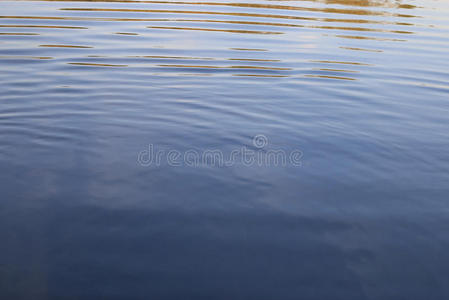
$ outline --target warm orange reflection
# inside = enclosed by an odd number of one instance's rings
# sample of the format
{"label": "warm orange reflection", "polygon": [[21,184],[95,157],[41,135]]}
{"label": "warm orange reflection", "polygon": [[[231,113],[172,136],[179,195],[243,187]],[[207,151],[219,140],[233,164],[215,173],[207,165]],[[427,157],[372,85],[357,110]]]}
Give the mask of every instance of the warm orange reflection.
{"label": "warm orange reflection", "polygon": [[269,70],[282,71],[291,70],[291,68],[268,67],[258,66],[221,66],[201,65],[189,65],[169,64],[161,64],[157,66],[163,67],[180,68],[188,68],[209,69],[244,69],[265,70]]}
{"label": "warm orange reflection", "polygon": [[39,28],[58,29],[88,29],[87,27],[77,26],[60,26],[42,25],[0,25],[1,28]]}
{"label": "warm orange reflection", "polygon": [[256,34],[282,34],[282,32],[266,31],[245,30],[241,30],[221,29],[204,28],[190,27],[183,27],[157,26],[148,26],[148,28],[161,29],[183,30],[207,31],[214,32],[222,32],[235,33]]}
{"label": "warm orange reflection", "polygon": [[107,64],[89,63],[80,63],[75,62],[71,63],[67,63],[71,65],[88,66],[105,67],[127,67],[127,65],[123,65]]}
{"label": "warm orange reflection", "polygon": [[[33,0],[33,2],[55,2],[51,10],[34,15],[0,15],[0,19],[17,24],[0,24],[1,36],[11,36],[8,40],[20,40],[34,35],[29,40],[39,41],[31,47],[49,48],[41,57],[56,57],[50,48],[73,48],[72,53],[82,49],[92,48],[91,55],[79,55],[95,60],[91,62],[67,62],[72,65],[98,67],[139,67],[152,68],[157,74],[163,68],[178,75],[188,75],[171,69],[192,69],[197,76],[210,76],[216,73],[244,77],[313,77],[327,79],[354,80],[369,66],[374,66],[384,53],[384,46],[392,42],[406,42],[410,39],[419,38],[418,34],[424,25],[414,23],[419,21],[418,8],[403,1],[381,0],[307,0],[295,1],[285,0],[260,2],[193,1],[83,0]],[[81,44],[84,39],[63,40],[51,38],[58,29],[83,29],[89,37],[85,45]],[[128,46],[136,52],[122,54],[102,53],[107,46],[118,50]],[[211,50],[201,49],[201,44],[196,45],[196,40],[209,39],[219,39],[219,43],[207,43]],[[204,54],[184,53],[183,42]],[[104,22],[113,22],[115,30],[101,31]],[[70,3],[94,3],[89,7],[65,7]],[[231,74],[220,70],[246,70],[245,74]],[[354,70],[334,68],[335,65],[353,66]],[[355,78],[337,75],[338,73],[353,73]],[[152,40],[159,40],[159,45],[152,45]],[[107,64],[102,62],[101,58],[108,58]],[[136,47],[125,43],[138,43]],[[21,32],[12,32],[19,27]],[[224,65],[232,61],[235,65]],[[303,74],[308,72],[325,74]],[[182,31],[192,31],[187,35]],[[251,62],[257,65],[244,65]],[[305,59],[303,53],[309,54]],[[40,38],[45,35],[45,41]],[[117,36],[130,36],[121,38]]]}
{"label": "warm orange reflection", "polygon": [[354,78],[345,77],[339,76],[321,75],[312,75],[306,74],[305,77],[314,78],[331,79],[343,80],[352,81],[357,80]]}
{"label": "warm orange reflection", "polygon": [[19,36],[31,36],[40,35],[37,33],[27,33],[11,32],[12,33],[6,32],[0,32],[0,35],[4,35]]}
{"label": "warm orange reflection", "polygon": [[44,47],[61,48],[92,48],[94,47],[88,46],[71,45],[39,45],[39,47]]}
{"label": "warm orange reflection", "polygon": [[123,35],[133,35],[131,36],[139,35],[137,33],[123,32],[117,32],[114,34]]}

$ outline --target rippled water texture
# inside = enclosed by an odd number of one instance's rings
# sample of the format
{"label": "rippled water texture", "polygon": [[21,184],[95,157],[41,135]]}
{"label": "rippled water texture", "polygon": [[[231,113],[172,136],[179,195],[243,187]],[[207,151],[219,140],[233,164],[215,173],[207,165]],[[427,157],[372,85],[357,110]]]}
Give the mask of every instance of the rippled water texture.
{"label": "rippled water texture", "polygon": [[[387,0],[219,1],[38,1],[0,1],[0,299],[342,299],[346,300],[449,299],[449,3],[445,0]],[[266,158],[271,153],[300,153],[300,163],[247,163],[239,157],[230,164],[175,162],[149,162],[151,150],[182,155],[213,151],[229,156],[235,149],[245,149]]]}

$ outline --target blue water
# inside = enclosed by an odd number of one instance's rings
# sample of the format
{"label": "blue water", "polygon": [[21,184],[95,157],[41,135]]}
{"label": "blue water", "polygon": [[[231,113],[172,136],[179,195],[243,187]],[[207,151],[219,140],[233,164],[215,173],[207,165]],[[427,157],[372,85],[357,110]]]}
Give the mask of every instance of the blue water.
{"label": "blue water", "polygon": [[241,2],[209,1],[37,1],[0,1],[0,299],[353,299],[449,299],[449,5],[447,1],[404,0],[254,1]]}

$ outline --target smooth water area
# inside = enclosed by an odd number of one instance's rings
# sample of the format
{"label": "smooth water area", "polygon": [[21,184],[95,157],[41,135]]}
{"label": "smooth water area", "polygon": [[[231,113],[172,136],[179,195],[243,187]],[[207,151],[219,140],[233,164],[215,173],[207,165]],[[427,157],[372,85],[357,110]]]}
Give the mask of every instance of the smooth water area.
{"label": "smooth water area", "polygon": [[449,299],[449,42],[449,2],[442,0],[370,0],[234,1],[57,1],[0,1],[0,299],[377,299]]}

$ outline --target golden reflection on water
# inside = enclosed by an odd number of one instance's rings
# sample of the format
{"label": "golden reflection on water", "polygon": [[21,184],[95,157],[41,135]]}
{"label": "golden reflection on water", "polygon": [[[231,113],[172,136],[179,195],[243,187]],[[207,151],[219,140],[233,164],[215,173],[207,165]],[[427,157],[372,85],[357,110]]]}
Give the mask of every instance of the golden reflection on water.
{"label": "golden reflection on water", "polygon": [[174,59],[191,60],[214,60],[214,58],[193,57],[188,57],[174,56],[170,56],[152,55],[148,55],[144,56],[128,56],[126,57],[143,58],[162,59]]}
{"label": "golden reflection on water", "polygon": [[88,29],[87,27],[75,26],[59,26],[41,25],[0,25],[1,28],[40,28],[59,29]]}
{"label": "golden reflection on water", "polygon": [[16,32],[12,33],[4,32],[0,32],[0,36],[1,35],[21,36],[20,35],[27,36],[40,35],[37,33],[22,33]]}
{"label": "golden reflection on water", "polygon": [[9,56],[0,56],[0,59],[37,59],[42,60],[53,59],[53,57],[45,57],[27,56],[11,55]]}
{"label": "golden reflection on water", "polygon": [[89,63],[84,63],[70,62],[72,63],[67,63],[71,65],[87,66],[91,66],[108,67],[127,67],[127,65],[123,65],[107,64]]}
{"label": "golden reflection on water", "polygon": [[[189,11],[158,11],[155,10],[146,12],[167,13],[171,13],[175,14],[179,13],[186,14],[207,14],[214,15],[237,16],[261,18],[273,18],[297,20],[325,22],[346,23],[373,24],[389,25],[408,26],[412,26],[415,24],[402,22],[379,21],[373,20],[351,19],[320,18],[269,14],[271,15],[244,13],[237,14],[233,13],[213,12]],[[29,19],[52,20],[94,21],[131,22],[187,22],[191,21],[202,22],[224,22],[217,20],[196,20],[188,19],[166,18],[119,18],[97,17],[65,17],[43,16],[28,16],[6,15],[0,17],[4,19]],[[278,26],[293,27],[306,27],[306,25],[302,25],[286,23],[258,22],[248,21],[230,21],[226,20],[225,23],[239,22],[235,24],[262,25]],[[79,11],[106,11],[108,10],[90,9],[62,9],[60,10]],[[129,12],[129,11],[121,9],[115,11]]]}
{"label": "golden reflection on water", "polygon": [[268,59],[252,59],[236,58],[230,58],[227,60],[236,61],[246,61],[263,62],[278,62],[282,60]]}
{"label": "golden reflection on water", "polygon": [[[242,13],[225,12],[211,11],[173,10],[151,9],[129,9],[121,8],[117,9],[105,8],[60,8],[60,10],[67,11],[81,11],[104,12],[124,12],[147,13],[156,13],[179,14],[188,14],[211,15],[217,15],[236,16],[247,17],[270,18],[288,19],[305,20],[320,20],[332,22],[353,22],[357,23],[362,22],[371,22],[368,20],[357,20],[346,19],[342,20],[336,19],[324,19],[307,17],[288,15],[269,14],[251,13]],[[417,16],[400,14],[389,14],[385,12],[359,13],[346,11],[344,12],[340,12],[329,10],[316,10],[328,13],[335,13],[359,15],[387,16],[391,17],[412,18]],[[222,5],[230,6],[230,3]],[[240,4],[236,6],[246,7]],[[300,10],[298,9],[294,9],[290,8],[292,10]],[[288,10],[288,8],[282,8]]]}
{"label": "golden reflection on water", "polygon": [[291,68],[280,68],[272,67],[252,66],[221,66],[201,65],[186,65],[166,64],[161,64],[157,66],[163,67],[180,68],[191,68],[208,69],[212,68],[213,69],[244,69],[265,70],[269,70],[280,71],[291,70]]}
{"label": "golden reflection on water", "polygon": [[[140,43],[141,48],[164,49],[162,45],[149,45],[151,38],[166,37],[165,31],[176,41],[197,35],[204,43],[209,38],[221,40],[221,35],[234,34],[236,38],[227,38],[228,44],[212,43],[208,46],[218,46],[210,51],[210,57],[202,57],[165,54],[160,51],[155,52],[126,53],[120,56],[109,54],[107,49],[100,47],[105,52],[82,56],[92,61],[78,61],[66,62],[70,65],[97,67],[138,67],[142,62],[135,59],[145,59],[151,64],[153,60],[166,60],[167,63],[151,65],[157,68],[183,69],[187,68],[199,71],[210,68],[208,75],[215,75],[214,70],[255,70],[255,74],[230,74],[235,76],[256,77],[309,77],[327,79],[358,80],[357,75],[363,73],[366,66],[376,66],[376,60],[369,56],[363,61],[358,61],[365,55],[383,55],[385,42],[408,42],[407,36],[415,36],[423,25],[415,24],[414,20],[419,20],[420,16],[414,13],[420,7],[401,1],[381,0],[377,1],[363,0],[331,0],[273,1],[254,3],[243,3],[212,1],[197,2],[181,1],[85,0],[33,0],[14,3],[33,3],[33,7],[41,7],[44,2],[46,10],[35,11],[31,9],[18,10],[24,15],[5,14],[0,16],[5,21],[0,26],[4,31],[0,35],[15,37],[38,36],[43,36],[36,41],[36,47],[51,48],[96,49],[97,38],[74,44],[66,40],[52,42],[52,30],[78,29],[98,33],[97,23],[112,22],[115,30],[102,32],[102,35],[116,36],[117,42],[111,37],[106,38],[111,48],[127,46],[133,47],[132,43]],[[183,50],[183,44],[169,43],[170,54]],[[224,61],[249,62],[255,65],[222,65]],[[189,60],[204,60],[214,61],[218,64],[191,64]],[[352,66],[354,70],[328,67],[334,64]],[[84,4],[91,7],[66,7],[67,2]],[[329,74],[327,73],[354,73],[354,78]],[[232,51],[241,51],[247,55],[240,57],[233,56]],[[244,35],[259,36],[256,44]],[[333,51],[347,51],[340,54],[341,59],[335,59]],[[47,52],[51,55],[27,56],[32,57],[54,57],[55,53]],[[228,55],[218,57],[216,51],[222,51]],[[82,41],[84,37],[81,33],[73,36]],[[20,27],[21,32],[6,32]],[[262,74],[265,70],[280,74]],[[20,20],[26,20],[28,24],[18,24]],[[286,45],[287,57],[281,45]],[[128,21],[137,24],[127,26]],[[134,37],[125,40],[125,35]],[[179,19],[171,16],[183,15]],[[173,64],[173,60],[184,60]],[[192,11],[188,7],[199,8]],[[356,34],[343,34],[350,31]],[[195,39],[188,42],[195,44]],[[220,77],[227,73],[220,72]],[[181,33],[192,31],[187,35]],[[307,70],[315,72],[310,75]],[[40,23],[32,24],[33,20]]]}
{"label": "golden reflection on water", "polygon": [[230,50],[245,51],[269,51],[266,49],[258,49],[242,48],[229,48]]}
{"label": "golden reflection on water", "polygon": [[148,28],[159,29],[164,29],[185,30],[192,30],[203,31],[224,32],[234,33],[255,34],[282,34],[283,32],[266,31],[246,30],[241,30],[221,29],[202,28],[194,27],[184,27],[156,26],[148,26]]}
{"label": "golden reflection on water", "polygon": [[284,78],[289,77],[291,76],[285,75],[269,75],[263,74],[265,75],[259,74],[232,74],[233,76],[248,77],[252,77],[269,78]]}
{"label": "golden reflection on water", "polygon": [[388,38],[383,38],[366,36],[362,36],[358,35],[359,36],[351,35],[335,35],[336,37],[348,39],[368,40],[378,41],[382,41],[401,42],[405,42],[408,41],[404,39]]}
{"label": "golden reflection on water", "polygon": [[348,81],[357,80],[354,78],[339,76],[321,75],[316,75],[306,74],[305,77],[316,78],[332,79],[345,80],[350,80]]}
{"label": "golden reflection on water", "polygon": [[358,51],[376,52],[379,53],[384,51],[381,50],[372,49],[368,49],[353,47],[347,47],[341,46],[338,48],[344,49]]}
{"label": "golden reflection on water", "polygon": [[92,48],[94,47],[88,46],[71,45],[39,45],[39,47],[44,47],[61,48]]}
{"label": "golden reflection on water", "polygon": [[338,72],[343,72],[354,73],[358,73],[358,71],[351,70],[335,69],[323,68],[320,68],[316,69],[312,69],[315,70],[323,71]]}
{"label": "golden reflection on water", "polygon": [[367,64],[356,62],[338,61],[334,61],[320,60],[311,60],[311,62],[314,62],[328,64],[338,64],[355,65],[365,66],[369,66],[371,65]]}
{"label": "golden reflection on water", "polygon": [[[319,7],[306,7],[283,5],[248,3],[209,2],[198,2],[176,1],[135,1],[121,0],[117,1],[97,0],[57,0],[60,2],[104,2],[127,3],[165,4],[212,6],[226,6],[235,7],[252,8],[271,9],[301,11],[320,12],[341,14],[362,15],[374,15],[406,17],[415,17],[414,15],[404,14],[394,14],[383,11],[377,11],[361,9],[360,8],[354,9]],[[326,3],[339,4],[346,3],[346,5],[355,6],[376,6],[374,1],[367,1],[363,3],[367,5],[358,5],[357,1],[323,1]],[[376,5],[380,7],[401,8],[412,9],[416,7],[412,5]],[[54,0],[46,0],[50,2]],[[314,1],[318,3],[322,1]],[[386,3],[390,3],[388,0]]]}
{"label": "golden reflection on water", "polygon": [[134,33],[124,32],[117,32],[114,34],[125,35],[132,35],[130,36],[134,35],[138,35],[138,33]]}

